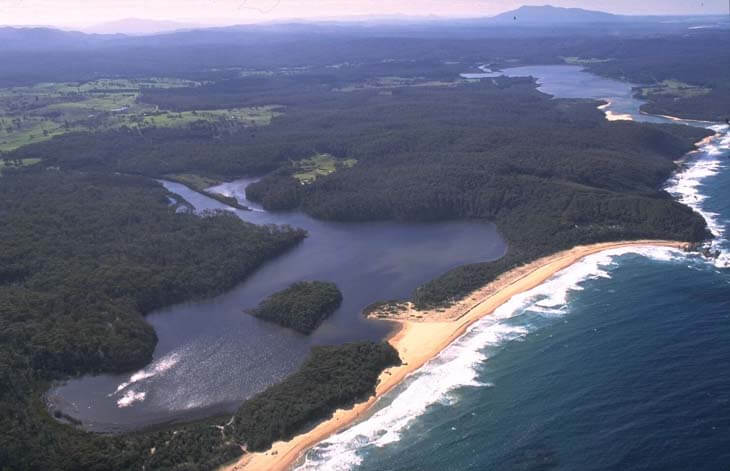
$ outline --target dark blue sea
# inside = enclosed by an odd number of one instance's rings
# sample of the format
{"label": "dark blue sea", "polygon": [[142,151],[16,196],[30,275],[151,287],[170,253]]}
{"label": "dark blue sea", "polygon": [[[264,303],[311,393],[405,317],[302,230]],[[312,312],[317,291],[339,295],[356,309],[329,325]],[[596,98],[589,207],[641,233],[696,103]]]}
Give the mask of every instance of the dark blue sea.
{"label": "dark blue sea", "polygon": [[[671,195],[701,212],[716,237],[711,246],[722,254],[715,260],[670,249],[652,247],[604,252],[587,258],[531,291],[518,296],[472,327],[469,332],[380,401],[370,417],[313,448],[302,461],[298,470],[426,471],[431,470],[521,470],[525,471],[588,470],[730,470],[730,272],[726,234],[730,229],[730,142],[728,126],[716,125],[717,137],[699,152],[688,156],[682,171],[666,184]],[[631,114],[638,120],[662,121],[640,115],[629,85],[603,79],[581,77],[579,91],[566,75],[575,74],[577,69],[538,67],[527,71],[540,78],[547,93],[566,97],[613,98],[614,114]]]}

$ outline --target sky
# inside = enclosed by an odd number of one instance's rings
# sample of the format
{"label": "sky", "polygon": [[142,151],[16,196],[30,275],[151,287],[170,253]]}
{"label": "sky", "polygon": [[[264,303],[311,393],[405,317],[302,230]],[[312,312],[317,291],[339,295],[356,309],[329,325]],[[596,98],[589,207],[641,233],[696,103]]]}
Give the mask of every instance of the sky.
{"label": "sky", "polygon": [[549,3],[556,6],[577,7],[626,14],[670,15],[675,14],[715,14],[728,13],[728,0],[540,0],[535,2],[515,0],[0,0],[0,25],[31,25],[86,26],[126,18],[141,18],[159,20],[168,20],[211,25],[273,21],[296,18],[333,18],[357,16],[403,15],[459,17],[489,16],[519,7],[523,4],[542,4]]}

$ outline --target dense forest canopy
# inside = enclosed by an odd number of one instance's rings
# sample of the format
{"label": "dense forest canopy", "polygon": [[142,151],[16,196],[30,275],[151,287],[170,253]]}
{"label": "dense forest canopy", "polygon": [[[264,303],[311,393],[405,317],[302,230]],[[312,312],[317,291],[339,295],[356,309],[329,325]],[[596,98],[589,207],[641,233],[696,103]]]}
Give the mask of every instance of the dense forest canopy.
{"label": "dense forest canopy", "polygon": [[317,281],[301,281],[293,284],[289,287],[270,296],[264,300],[255,308],[247,312],[259,318],[276,323],[285,327],[291,328],[305,334],[313,332],[325,318],[334,312],[340,305],[342,301],[342,294],[335,283]]}

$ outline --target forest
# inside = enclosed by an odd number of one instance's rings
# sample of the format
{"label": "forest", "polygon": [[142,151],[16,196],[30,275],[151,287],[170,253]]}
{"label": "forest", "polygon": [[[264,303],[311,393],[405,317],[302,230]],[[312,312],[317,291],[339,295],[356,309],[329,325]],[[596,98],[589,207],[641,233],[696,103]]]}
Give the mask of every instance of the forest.
{"label": "forest", "polygon": [[342,294],[335,283],[317,281],[301,281],[293,284],[289,287],[270,296],[264,300],[255,308],[246,312],[257,317],[295,330],[304,334],[309,334],[315,330],[323,320],[334,312],[342,302]]}
{"label": "forest", "polygon": [[348,407],[373,395],[379,375],[384,369],[402,364],[397,352],[388,342],[378,343],[367,342],[314,348],[311,355],[298,372],[290,376],[280,383],[246,401],[236,413],[231,428],[235,437],[252,451],[267,450],[274,441],[289,439],[304,428],[330,416],[334,408]]}

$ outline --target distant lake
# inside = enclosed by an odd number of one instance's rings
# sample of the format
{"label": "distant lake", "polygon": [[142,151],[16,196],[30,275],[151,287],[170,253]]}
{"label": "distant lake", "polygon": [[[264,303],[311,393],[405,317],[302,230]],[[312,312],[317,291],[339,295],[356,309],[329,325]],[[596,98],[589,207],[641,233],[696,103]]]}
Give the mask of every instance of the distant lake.
{"label": "distant lake", "polygon": [[[491,71],[483,67],[484,73],[472,73],[462,74],[462,78],[473,79],[480,79],[493,78],[501,76],[512,77],[534,77],[537,81],[539,90],[556,98],[605,100],[609,102],[604,109],[610,117],[620,117],[629,118],[635,121],[655,123],[676,123],[676,121],[664,117],[647,114],[640,111],[641,106],[647,102],[634,97],[634,89],[641,85],[596,75],[586,71],[584,67],[575,65],[534,65],[509,68],[499,71]],[[695,122],[694,124],[702,126],[702,123]]]}
{"label": "distant lake", "polygon": [[[240,218],[256,224],[287,224],[309,230],[309,237],[296,248],[269,262],[228,293],[205,301],[181,304],[152,313],[147,320],[155,329],[159,338],[152,363],[142,370],[121,375],[87,376],[72,380],[51,390],[47,397],[53,405],[83,422],[85,428],[96,431],[125,431],[175,421],[186,420],[234,411],[243,400],[275,383],[296,370],[314,345],[339,344],[352,341],[384,339],[392,328],[390,323],[367,320],[361,316],[362,309],[375,301],[408,297],[416,287],[459,265],[497,259],[505,253],[506,245],[493,224],[484,222],[404,223],[341,223],[318,221],[298,212],[268,213],[245,199],[245,187],[253,180],[243,179],[216,187],[214,191],[235,197],[256,211],[234,211]],[[244,309],[256,306],[263,298],[299,280],[320,280],[336,282],[345,296],[342,306],[309,337],[257,319],[244,313]],[[163,182],[167,189],[182,196],[198,210],[231,208],[176,183]]]}

